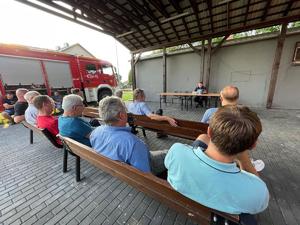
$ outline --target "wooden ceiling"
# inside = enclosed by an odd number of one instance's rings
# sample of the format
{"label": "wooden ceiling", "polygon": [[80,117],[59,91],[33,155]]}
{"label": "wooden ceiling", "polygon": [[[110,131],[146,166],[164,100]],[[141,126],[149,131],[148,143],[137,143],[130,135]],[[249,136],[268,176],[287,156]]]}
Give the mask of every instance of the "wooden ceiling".
{"label": "wooden ceiling", "polygon": [[300,0],[66,0],[62,1],[52,0],[16,0],[18,1],[40,9],[99,31],[105,33],[114,37],[134,53],[182,44],[188,43],[213,37],[223,36],[249,30],[266,27],[292,21],[300,20]]}

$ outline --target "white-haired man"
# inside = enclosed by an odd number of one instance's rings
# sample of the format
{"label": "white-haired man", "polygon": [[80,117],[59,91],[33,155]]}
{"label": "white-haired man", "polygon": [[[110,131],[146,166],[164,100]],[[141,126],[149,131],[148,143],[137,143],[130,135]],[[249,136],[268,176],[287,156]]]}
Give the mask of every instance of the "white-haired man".
{"label": "white-haired man", "polygon": [[24,97],[24,96],[28,91],[29,90],[22,88],[20,88],[16,90],[16,95],[18,100],[15,105],[14,108],[14,121],[15,123],[19,123],[26,119],[24,115],[26,110],[28,106],[28,104]]}
{"label": "white-haired man", "polygon": [[28,107],[25,112],[25,121],[31,124],[32,125],[36,125],[37,123],[36,119],[37,119],[38,114],[38,110],[33,104],[33,100],[36,96],[40,95],[40,93],[36,91],[28,91],[24,96],[25,99],[28,103]]}
{"label": "white-haired man", "polygon": [[63,115],[59,117],[58,123],[59,133],[63,136],[69,137],[79,142],[88,146],[91,146],[89,139],[89,137],[93,129],[89,123],[85,121],[81,118],[84,108],[83,100],[79,95],[73,94],[71,94],[64,97],[62,103],[62,108],[64,111]]}
{"label": "white-haired man", "polygon": [[101,100],[99,104],[99,113],[106,125],[97,128],[91,133],[90,139],[92,147],[99,153],[113,160],[121,161],[130,165],[143,172],[152,172],[157,175],[166,170],[165,169],[163,161],[167,151],[157,151],[149,152],[149,150],[143,141],[131,133],[131,128],[126,127],[127,121],[127,115],[126,108],[123,102],[119,97],[111,96],[112,97],[107,97]]}

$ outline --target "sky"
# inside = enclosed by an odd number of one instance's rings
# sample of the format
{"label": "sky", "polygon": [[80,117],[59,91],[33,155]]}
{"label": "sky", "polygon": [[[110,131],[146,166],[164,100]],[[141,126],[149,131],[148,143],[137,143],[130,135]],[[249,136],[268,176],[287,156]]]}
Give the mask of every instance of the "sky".
{"label": "sky", "polygon": [[64,43],[74,44],[79,43],[96,57],[111,62],[114,66],[118,67],[123,81],[127,80],[129,69],[130,71],[130,51],[124,46],[118,42],[112,37],[64,19],[12,0],[0,0],[0,43],[18,44],[55,50],[57,46],[63,46]]}

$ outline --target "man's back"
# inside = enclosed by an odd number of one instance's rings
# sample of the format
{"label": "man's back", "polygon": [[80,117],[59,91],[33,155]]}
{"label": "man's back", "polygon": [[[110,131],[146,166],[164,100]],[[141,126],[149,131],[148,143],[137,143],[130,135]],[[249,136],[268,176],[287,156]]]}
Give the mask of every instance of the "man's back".
{"label": "man's back", "polygon": [[90,137],[90,141],[93,149],[94,149],[99,153],[111,159],[121,161],[133,166],[138,169],[144,172],[150,172],[149,155],[149,151],[144,143],[130,132],[130,128],[125,127],[109,126],[105,125],[96,128],[92,133]]}
{"label": "man's back", "polygon": [[138,115],[148,115],[152,113],[150,109],[146,103],[145,102],[141,102],[135,101],[131,103],[128,106],[128,111],[131,113]]}
{"label": "man's back", "polygon": [[174,189],[186,196],[206,206],[225,212],[235,214],[246,213],[255,214],[260,212],[267,208],[269,196],[267,188],[264,182],[259,178],[247,172],[239,170],[235,163],[221,163],[210,158],[203,152],[201,148],[194,149],[190,146],[176,143],[172,146],[167,155],[165,160],[165,164],[168,170],[168,181]]}
{"label": "man's back", "polygon": [[63,136],[69,137],[79,142],[88,146],[91,146],[89,139],[87,136],[93,131],[93,129],[89,123],[78,117],[64,116],[60,116],[58,120],[58,125],[60,134]]}

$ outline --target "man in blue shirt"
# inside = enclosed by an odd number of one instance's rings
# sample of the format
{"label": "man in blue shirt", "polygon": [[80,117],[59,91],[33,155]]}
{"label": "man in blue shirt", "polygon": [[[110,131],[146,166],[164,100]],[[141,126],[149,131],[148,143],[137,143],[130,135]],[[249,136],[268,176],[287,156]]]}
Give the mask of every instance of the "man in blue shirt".
{"label": "man in blue shirt", "polygon": [[71,94],[64,97],[63,100],[62,104],[62,108],[64,111],[63,115],[59,117],[58,124],[59,133],[63,136],[69,137],[79,142],[88,146],[91,146],[89,139],[89,137],[93,129],[90,124],[81,118],[84,107],[83,100],[79,95]]}
{"label": "man in blue shirt", "polygon": [[[233,86],[225,86],[220,93],[220,97],[221,103],[222,106],[229,105],[237,105],[237,103],[239,96],[239,90],[237,87]],[[203,116],[201,120],[201,122],[205,123],[209,123],[210,118],[212,117],[214,113],[219,109],[217,108],[209,108],[211,109],[207,109]]]}
{"label": "man in blue shirt", "polygon": [[[255,160],[251,159],[249,155],[249,151],[248,150],[238,154],[237,159],[239,163],[239,165],[242,169],[259,176],[257,170],[260,171],[264,168],[264,164],[262,160]],[[234,106],[238,104],[239,94],[239,90],[237,87],[229,85],[229,86],[224,87],[220,93],[220,98],[222,107],[223,106],[230,105]],[[209,122],[211,118],[218,109],[219,108],[209,108],[211,109],[207,109],[202,118],[201,122],[205,123],[209,123]],[[253,166],[256,165],[255,167]]]}
{"label": "man in blue shirt", "polygon": [[235,214],[247,213],[254,214],[261,212],[267,208],[269,199],[269,193],[266,184],[258,177],[245,171],[239,169],[234,161],[237,155],[247,149],[252,149],[256,143],[257,139],[261,132],[262,128],[260,121],[256,114],[246,107],[238,106],[226,106],[219,109],[212,118],[208,130],[208,137],[210,138],[207,149],[197,148],[177,143],[172,146],[165,159],[165,164],[168,171],[168,181],[174,189],[186,196],[208,207],[224,212]]}
{"label": "man in blue shirt", "polygon": [[105,125],[97,128],[93,131],[90,137],[92,148],[102,155],[114,160],[120,161],[128,164],[143,172],[149,172],[151,171],[155,174],[161,173],[165,168],[163,164],[164,156],[166,155],[166,151],[160,151],[150,152],[146,145],[139,138],[132,134],[130,128],[126,127],[127,117],[126,107],[120,98],[114,96],[110,97],[107,97],[101,100],[99,104],[99,110],[101,117],[105,123]]}
{"label": "man in blue shirt", "polygon": [[159,121],[165,121],[169,122],[169,124],[173,126],[177,126],[176,121],[172,118],[168,116],[157,115],[157,114],[152,113],[152,112],[149,107],[145,102],[145,94],[143,90],[138,88],[139,89],[135,89],[133,93],[133,98],[134,102],[129,104],[128,107],[128,111],[133,114],[140,115],[145,115],[151,119]]}

